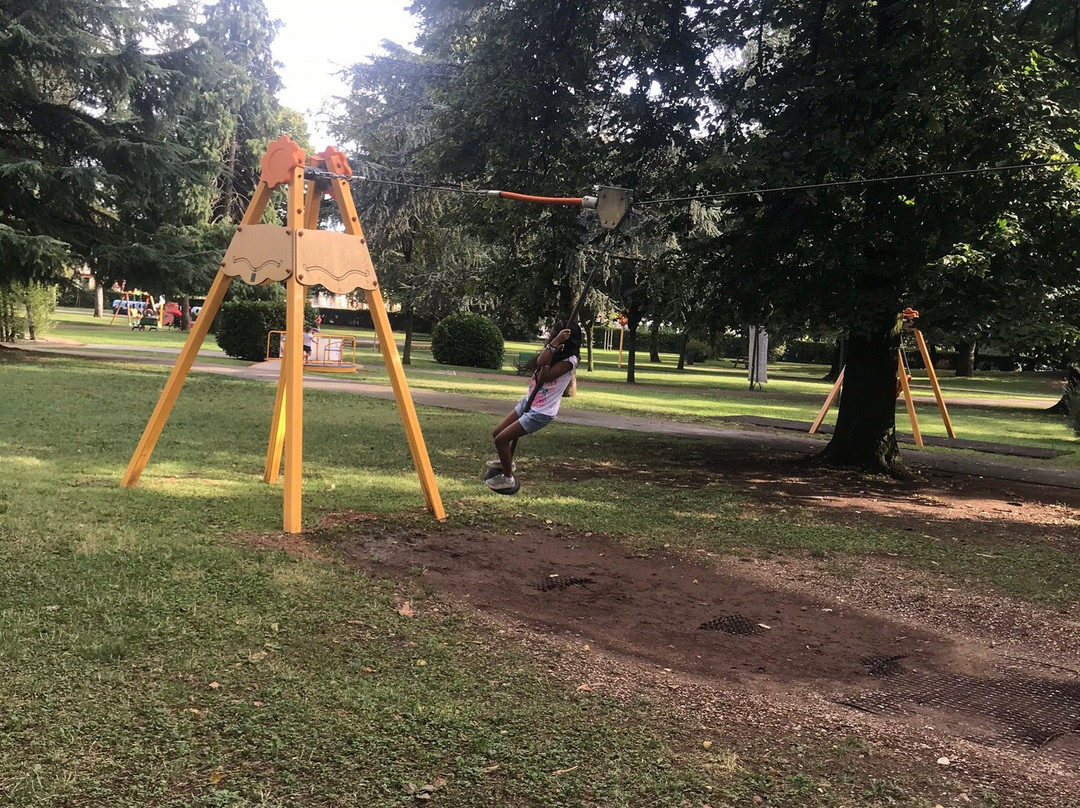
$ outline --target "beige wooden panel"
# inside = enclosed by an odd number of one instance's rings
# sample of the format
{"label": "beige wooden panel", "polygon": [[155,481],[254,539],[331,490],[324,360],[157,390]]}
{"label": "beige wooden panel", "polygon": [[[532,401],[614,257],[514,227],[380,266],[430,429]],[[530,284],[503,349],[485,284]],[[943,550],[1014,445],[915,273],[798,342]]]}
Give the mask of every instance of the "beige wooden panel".
{"label": "beige wooden panel", "polygon": [[321,285],[332,293],[347,294],[358,288],[367,291],[374,290],[377,286],[375,270],[364,238],[342,232],[304,229],[299,232],[297,243],[297,280],[304,286]]}
{"label": "beige wooden panel", "polygon": [[241,225],[237,230],[220,266],[223,273],[237,278],[250,285],[262,285],[287,279],[292,271],[292,255],[290,241],[290,232],[287,228],[271,225]]}

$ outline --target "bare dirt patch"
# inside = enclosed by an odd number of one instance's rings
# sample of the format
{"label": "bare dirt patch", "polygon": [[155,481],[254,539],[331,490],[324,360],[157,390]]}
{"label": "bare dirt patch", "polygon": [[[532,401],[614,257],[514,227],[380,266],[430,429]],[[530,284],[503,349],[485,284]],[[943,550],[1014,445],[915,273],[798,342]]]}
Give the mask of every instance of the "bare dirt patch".
{"label": "bare dirt patch", "polygon": [[[851,763],[852,769],[882,768],[927,798],[945,805],[976,804],[981,789],[990,789],[1007,805],[1075,806],[1080,764],[1080,611],[1057,612],[904,566],[890,557],[849,561],[847,570],[815,558],[739,559],[710,553],[638,552],[607,538],[521,519],[496,532],[459,528],[405,529],[359,514],[356,520],[310,539],[316,544],[330,544],[352,562],[430,588],[531,653],[554,675],[580,690],[604,692],[628,699],[643,695],[693,733],[719,738],[742,754],[828,745],[847,735],[867,740],[877,752]],[[983,541],[1043,542],[1070,549],[1078,546],[1080,491],[933,473],[905,483],[800,467],[789,457],[748,464],[745,456],[709,452],[650,465],[649,480],[655,485],[690,467],[724,478],[764,511],[793,510],[827,521]],[[604,470],[641,478],[642,469]]]}

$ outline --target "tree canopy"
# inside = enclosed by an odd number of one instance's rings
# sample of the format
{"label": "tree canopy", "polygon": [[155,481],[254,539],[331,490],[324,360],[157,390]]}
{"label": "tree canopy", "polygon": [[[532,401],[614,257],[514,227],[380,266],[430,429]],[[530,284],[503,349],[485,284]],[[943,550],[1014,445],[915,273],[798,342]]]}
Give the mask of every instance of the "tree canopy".
{"label": "tree canopy", "polygon": [[281,129],[281,114],[273,94],[278,84],[269,46],[276,30],[260,0],[226,0],[203,7],[189,2],[150,4],[129,0],[105,4],[89,0],[38,0],[3,3],[0,13],[0,151],[0,279],[56,279],[67,266],[87,266],[103,284],[118,280],[176,291],[210,279],[224,235],[215,223],[235,220],[253,186],[263,145]]}
{"label": "tree canopy", "polygon": [[[906,305],[919,308],[926,326],[957,339],[1033,340],[1060,345],[1074,341],[1080,259],[1077,85],[1080,64],[1075,5],[1057,0],[925,3],[918,0],[688,3],[622,2],[615,0],[418,0],[420,60],[432,69],[424,93],[424,141],[404,161],[434,181],[563,195],[602,183],[632,187],[638,205],[619,235],[621,249],[642,260],[602,278],[602,290],[631,311],[631,322],[646,318],[695,327],[758,324],[775,333],[843,333],[850,353],[836,434],[826,454],[835,462],[896,469],[895,397],[898,314]],[[567,308],[574,266],[591,237],[586,221],[564,210],[502,209],[464,218],[492,258],[485,279],[497,303],[528,318]],[[435,231],[446,219],[411,222],[410,239]],[[371,88],[385,105],[406,91],[376,83]]]}

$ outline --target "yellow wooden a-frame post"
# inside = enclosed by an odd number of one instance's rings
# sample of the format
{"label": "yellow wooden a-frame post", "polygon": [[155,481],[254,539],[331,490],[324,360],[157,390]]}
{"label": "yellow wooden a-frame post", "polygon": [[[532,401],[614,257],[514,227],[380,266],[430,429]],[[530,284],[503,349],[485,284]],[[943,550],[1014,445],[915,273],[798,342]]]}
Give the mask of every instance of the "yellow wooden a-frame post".
{"label": "yellow wooden a-frame post", "polygon": [[[137,483],[233,277],[253,285],[286,282],[286,335],[264,474],[266,481],[275,482],[284,449],[284,530],[293,534],[301,530],[303,406],[303,316],[306,286],[320,285],[335,293],[349,293],[358,288],[364,289],[427,506],[439,521],[446,517],[365,239],[347,185],[351,170],[343,153],[332,148],[310,159],[288,136],[271,143],[263,159],[261,180],[231,243],[204,304],[124,474],[121,485],[129,488]],[[258,224],[273,189],[287,185],[287,227]],[[316,230],[321,196],[328,191],[338,203],[346,233]],[[320,170],[305,189],[305,166]]]}

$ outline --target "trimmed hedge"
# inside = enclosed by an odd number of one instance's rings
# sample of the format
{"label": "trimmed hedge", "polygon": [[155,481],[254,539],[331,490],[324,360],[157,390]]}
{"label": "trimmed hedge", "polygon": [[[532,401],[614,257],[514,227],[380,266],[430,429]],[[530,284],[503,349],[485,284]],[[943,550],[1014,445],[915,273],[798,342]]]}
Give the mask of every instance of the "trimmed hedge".
{"label": "trimmed hedge", "polygon": [[836,343],[811,340],[791,340],[784,345],[782,356],[782,360],[786,362],[827,365],[831,365]]}
{"label": "trimmed hedge", "polygon": [[451,315],[439,322],[432,331],[431,348],[433,359],[441,364],[497,369],[502,367],[504,348],[503,336],[494,322],[488,318],[474,313],[460,312]]}
{"label": "trimmed hedge", "polygon": [[708,344],[700,340],[694,339],[687,340],[685,361],[689,364],[699,364],[704,362],[712,357],[712,349]]}
{"label": "trimmed hedge", "polygon": [[[220,310],[216,335],[218,344],[228,356],[247,361],[263,361],[267,358],[267,336],[270,331],[285,331],[287,304],[282,300],[271,301],[238,300],[224,303]],[[314,324],[314,314],[309,304],[305,304],[304,325]]]}
{"label": "trimmed hedge", "polygon": [[[321,308],[316,311],[322,316],[322,326],[328,325],[373,330],[374,326],[370,310],[366,309],[345,309]],[[406,324],[406,315],[399,311],[390,311],[388,317],[392,330],[398,333],[404,332]],[[432,321],[426,317],[414,316],[413,327],[415,333],[430,333],[432,329]]]}

